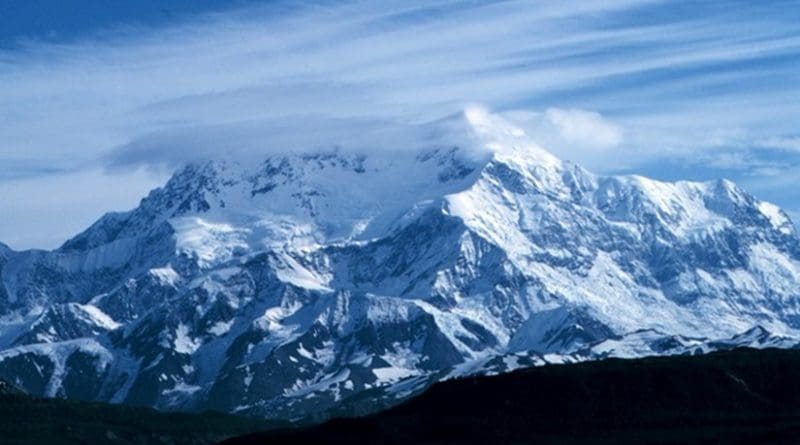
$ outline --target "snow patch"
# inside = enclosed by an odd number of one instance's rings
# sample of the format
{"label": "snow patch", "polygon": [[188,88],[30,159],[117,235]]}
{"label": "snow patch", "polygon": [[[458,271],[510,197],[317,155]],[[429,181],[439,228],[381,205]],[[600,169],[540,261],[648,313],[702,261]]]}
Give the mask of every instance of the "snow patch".
{"label": "snow patch", "polygon": [[758,208],[761,213],[768,218],[773,227],[782,233],[788,235],[793,233],[791,222],[779,207],[768,202],[760,201],[758,204]]}
{"label": "snow patch", "polygon": [[175,351],[182,354],[192,354],[199,349],[203,342],[199,339],[194,339],[190,337],[190,329],[188,325],[180,323],[176,329],[173,345]]}
{"label": "snow patch", "polygon": [[109,330],[114,330],[120,327],[122,325],[115,321],[109,316],[96,306],[89,304],[77,306],[88,316],[90,321],[95,324]]}
{"label": "snow patch", "polygon": [[234,323],[235,320],[230,320],[228,321],[222,321],[216,322],[213,326],[208,329],[208,332],[216,336],[221,336],[229,332]]}
{"label": "snow patch", "polygon": [[180,275],[169,265],[161,268],[156,268],[150,269],[149,273],[154,277],[161,283],[167,285],[174,286],[178,284],[181,279]]}
{"label": "snow patch", "polygon": [[393,383],[403,379],[417,374],[418,373],[414,370],[396,367],[385,367],[381,368],[376,368],[372,369],[373,373],[381,383]]}

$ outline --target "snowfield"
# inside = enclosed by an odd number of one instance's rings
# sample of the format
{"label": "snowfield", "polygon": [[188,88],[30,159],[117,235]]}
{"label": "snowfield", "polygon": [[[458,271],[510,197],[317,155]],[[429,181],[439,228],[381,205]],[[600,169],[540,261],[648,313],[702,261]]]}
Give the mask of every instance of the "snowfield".
{"label": "snowfield", "polygon": [[216,161],[186,166],[129,212],[109,214],[56,250],[16,252],[0,246],[0,376],[35,394],[146,405],[164,409],[217,410],[285,419],[365,412],[414,394],[436,380],[473,373],[499,373],[526,366],[587,360],[603,357],[698,353],[741,345],[795,347],[800,337],[800,239],[785,212],[748,194],[729,181],[664,183],[637,176],[601,177],[547,153],[518,129],[479,108],[466,111],[464,130],[480,148],[436,147],[423,151],[360,154],[338,151],[270,157],[257,165]]}

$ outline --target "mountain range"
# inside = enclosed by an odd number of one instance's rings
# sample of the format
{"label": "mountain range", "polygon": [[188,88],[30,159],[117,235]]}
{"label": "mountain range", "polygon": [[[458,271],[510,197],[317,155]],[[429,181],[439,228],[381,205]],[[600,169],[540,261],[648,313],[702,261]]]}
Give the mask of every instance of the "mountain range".
{"label": "mountain range", "polygon": [[463,131],[472,145],[439,145],[421,149],[359,153],[340,148],[304,153],[266,154],[260,161],[213,160],[189,163],[129,212],[109,213],[56,250],[15,251],[0,243],[0,377],[35,395],[146,406],[168,410],[212,410],[278,419],[319,421],[331,416],[365,414],[397,403],[438,381],[473,374],[494,374],[549,363],[579,362],[607,357],[695,354],[741,346],[794,348],[800,341],[800,239],[785,211],[756,198],[729,181],[665,183],[638,176],[601,176],[557,158],[532,142],[524,132],[496,116],[474,108],[465,113]]}

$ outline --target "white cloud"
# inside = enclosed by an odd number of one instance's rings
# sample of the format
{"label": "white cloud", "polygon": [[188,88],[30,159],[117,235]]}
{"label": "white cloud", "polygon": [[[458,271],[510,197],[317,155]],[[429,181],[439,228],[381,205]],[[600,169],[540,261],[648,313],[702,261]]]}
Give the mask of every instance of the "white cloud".
{"label": "white cloud", "polygon": [[551,152],[560,158],[578,162],[588,167],[601,169],[608,164],[609,158],[624,157],[624,128],[595,111],[571,108],[557,108],[551,107],[544,111],[518,110],[507,110],[497,114],[502,118],[507,120],[524,131],[533,142]]}
{"label": "white cloud", "polygon": [[709,156],[708,155],[706,160],[709,166],[719,169],[732,170],[747,170],[753,167],[756,161],[748,153],[740,151],[735,151],[731,152],[714,153]]}
{"label": "white cloud", "polygon": [[[631,9],[647,7],[649,0],[617,0],[601,3],[571,2],[532,5],[524,1],[465,5],[448,2],[347,2],[323,6],[307,5],[287,12],[271,8],[210,17],[166,30],[134,29],[68,45],[30,43],[23,52],[0,53],[0,133],[4,135],[0,160],[22,154],[71,168],[109,154],[109,150],[144,138],[207,127],[272,125],[273,120],[303,136],[312,122],[338,120],[341,126],[328,139],[342,136],[348,119],[354,119],[354,135],[364,120],[414,123],[439,120],[473,101],[489,104],[495,110],[524,107],[537,109],[559,102],[563,108],[550,110],[548,117],[563,138],[575,144],[600,149],[620,144],[622,133],[602,117],[576,108],[599,111],[634,134],[641,114],[619,118],[625,107],[649,106],[646,116],[659,115],[654,136],[688,134],[686,120],[693,126],[705,121],[709,127],[731,126],[730,119],[751,119],[775,107],[776,99],[792,103],[783,91],[759,88],[757,101],[743,87],[734,96],[749,105],[733,112],[730,95],[723,102],[708,100],[675,110],[675,90],[701,84],[703,88],[715,87],[715,82],[740,82],[739,71],[717,78],[660,80],[646,89],[627,87],[621,77],[757,56],[772,56],[789,51],[798,43],[767,26],[753,27],[750,38],[742,41],[729,31],[736,26],[704,17],[647,25],[620,20]],[[552,99],[536,107],[537,96],[599,84],[593,96],[568,103]],[[636,57],[619,57],[630,42],[640,42],[644,50]],[[324,130],[314,130],[323,139]]]}
{"label": "white cloud", "polygon": [[[664,156],[686,156],[721,148],[708,135],[746,127],[750,139],[789,133],[800,108],[800,90],[785,85],[796,85],[797,66],[754,63],[763,58],[797,60],[798,35],[768,20],[748,23],[748,36],[740,35],[743,18],[759,15],[741,11],[735,18],[717,11],[684,16],[671,15],[642,24],[637,13],[661,2],[634,0],[540,2],[354,1],[269,8],[209,16],[168,29],[131,29],[68,44],[28,42],[21,50],[0,52],[0,181],[19,165],[34,166],[27,171],[48,176],[40,190],[53,190],[55,182],[70,180],[62,171],[80,171],[103,187],[110,179],[96,172],[101,163],[132,167],[144,164],[175,165],[186,160],[218,154],[259,155],[268,152],[331,145],[395,149],[453,136],[438,123],[476,101],[497,110],[531,109],[545,112],[507,113],[533,139],[559,155],[603,171]],[[100,208],[117,208],[132,201],[104,193],[91,203],[76,203],[75,217],[84,222]],[[44,207],[26,212],[22,197],[16,197],[14,221],[23,232],[30,217],[47,219]],[[118,181],[140,181],[139,176],[114,174]],[[118,187],[124,191],[144,188],[133,182]],[[32,181],[29,187],[18,193],[38,193]]]}
{"label": "white cloud", "polygon": [[623,133],[621,128],[602,117],[599,113],[580,109],[569,109],[549,108],[545,113],[545,117],[550,124],[554,125],[561,137],[567,142],[589,148],[604,149],[614,148],[620,145],[623,139]]}
{"label": "white cloud", "polygon": [[767,148],[800,152],[800,137],[768,137],[770,138],[761,139],[755,142],[756,147]]}

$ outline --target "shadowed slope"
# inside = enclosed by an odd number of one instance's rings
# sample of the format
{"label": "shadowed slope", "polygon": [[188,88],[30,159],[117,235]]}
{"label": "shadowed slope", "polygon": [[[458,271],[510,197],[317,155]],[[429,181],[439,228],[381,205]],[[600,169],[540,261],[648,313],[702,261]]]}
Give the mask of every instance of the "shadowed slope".
{"label": "shadowed slope", "polygon": [[260,420],[214,413],[193,414],[165,413],[146,408],[71,401],[60,399],[43,399],[31,396],[0,379],[0,443],[7,445],[33,445],[37,444],[58,445],[91,444],[163,444],[202,445],[214,443],[225,438],[261,429],[272,428],[282,424]]}
{"label": "shadowed slope", "polygon": [[800,434],[800,381],[795,377],[800,361],[800,351],[770,349],[760,351],[742,349],[692,357],[687,356],[630,360],[613,359],[572,365],[551,365],[490,377],[471,377],[437,384],[422,395],[384,413],[357,419],[340,419],[309,429],[268,433],[226,441],[225,445],[312,443],[458,444],[501,443],[793,443]]}

